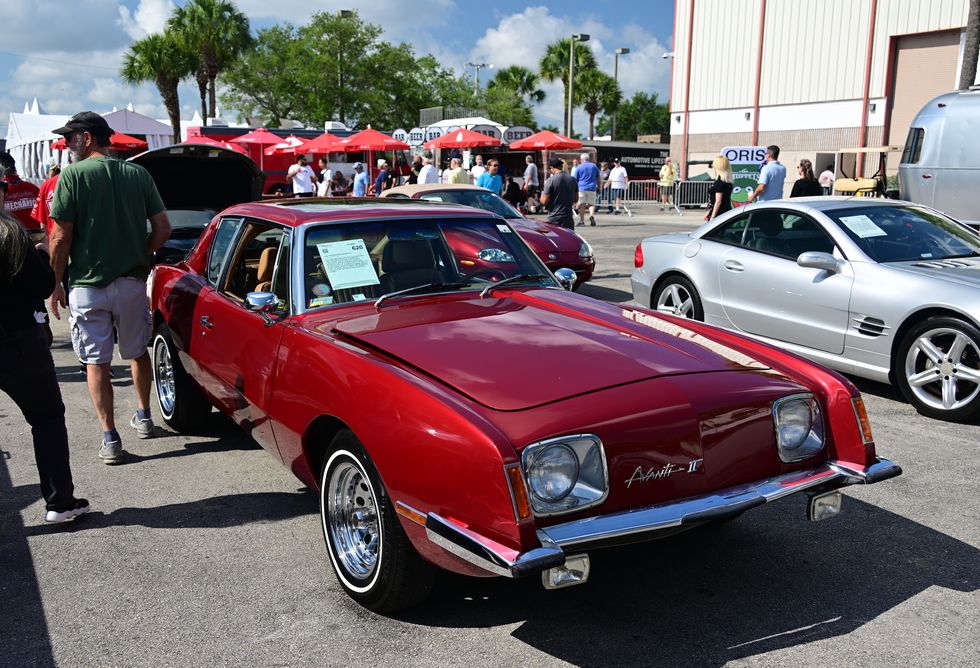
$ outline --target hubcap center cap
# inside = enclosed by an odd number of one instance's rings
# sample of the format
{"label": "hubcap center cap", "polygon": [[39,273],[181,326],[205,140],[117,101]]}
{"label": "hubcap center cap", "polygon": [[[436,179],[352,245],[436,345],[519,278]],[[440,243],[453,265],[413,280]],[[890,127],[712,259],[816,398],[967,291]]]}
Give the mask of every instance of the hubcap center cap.
{"label": "hubcap center cap", "polygon": [[954,367],[953,363],[947,361],[939,365],[939,370],[941,375],[947,376],[952,374]]}

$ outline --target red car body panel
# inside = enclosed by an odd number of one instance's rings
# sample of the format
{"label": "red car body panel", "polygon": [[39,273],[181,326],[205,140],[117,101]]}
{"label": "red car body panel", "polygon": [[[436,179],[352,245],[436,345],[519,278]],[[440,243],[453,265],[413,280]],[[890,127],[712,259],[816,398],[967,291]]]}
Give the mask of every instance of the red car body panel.
{"label": "red car body panel", "polygon": [[[474,292],[416,297],[379,308],[367,301],[293,315],[273,326],[217,292],[202,278],[217,218],[183,264],[156,267],[151,301],[157,323],[167,322],[184,366],[210,398],[305,483],[316,488],[323,450],[319,428],[349,427],[368,450],[391,499],[424,514],[433,513],[483,537],[502,554],[517,556],[538,546],[535,528],[687,497],[814,466],[814,460],[784,464],[776,452],[771,409],[774,399],[809,390],[824,407],[828,436],[818,462],[837,457],[861,471],[876,462],[873,444],[864,445],[852,404],[858,390],[838,374],[761,343],[699,323],[602,302],[555,289],[498,288],[481,300]],[[599,507],[567,515],[518,521],[504,466],[518,464],[523,447],[548,437],[589,432],[601,438],[608,462],[610,494]],[[289,205],[251,204],[234,206],[221,215],[248,216],[296,227],[307,222],[391,218],[393,206],[365,204],[355,207],[325,207],[323,213]],[[403,528],[422,556],[444,568],[473,576],[487,573],[430,542],[423,527],[399,515]],[[704,460],[697,471],[656,481],[627,483],[635,473],[670,465],[686,468],[692,460]],[[446,208],[398,207],[400,217],[443,215]],[[210,317],[210,330],[200,323]]]}

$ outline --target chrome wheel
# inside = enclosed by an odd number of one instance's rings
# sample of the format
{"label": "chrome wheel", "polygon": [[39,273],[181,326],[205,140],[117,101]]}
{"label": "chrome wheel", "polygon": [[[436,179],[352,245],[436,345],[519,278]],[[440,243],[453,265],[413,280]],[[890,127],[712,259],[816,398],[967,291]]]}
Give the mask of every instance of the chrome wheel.
{"label": "chrome wheel", "polygon": [[154,380],[161,409],[164,414],[169,416],[173,414],[176,401],[176,393],[173,367],[169,347],[163,336],[158,335],[154,343],[153,355],[154,365]]}
{"label": "chrome wheel", "polygon": [[909,348],[904,361],[905,378],[910,391],[920,402],[936,410],[951,411],[966,407],[980,395],[980,350],[974,340],[959,329],[948,327],[938,327],[926,331],[917,337]]}
{"label": "chrome wheel", "polygon": [[380,541],[380,528],[378,508],[371,484],[363,470],[349,461],[343,461],[336,466],[331,473],[325,492],[327,496],[327,527],[336,550],[336,556],[345,571],[355,578],[367,579],[377,566]]}
{"label": "chrome wheel", "polygon": [[694,317],[695,307],[694,298],[686,287],[677,283],[670,283],[663,288],[659,293],[656,306],[656,310],[662,312],[688,318]]}

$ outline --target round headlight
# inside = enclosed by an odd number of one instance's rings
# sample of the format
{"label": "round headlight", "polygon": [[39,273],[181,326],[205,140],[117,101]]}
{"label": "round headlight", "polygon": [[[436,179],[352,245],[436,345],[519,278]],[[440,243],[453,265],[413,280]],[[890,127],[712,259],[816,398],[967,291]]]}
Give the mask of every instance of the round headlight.
{"label": "round headlight", "polygon": [[802,400],[794,400],[783,403],[778,409],[778,435],[780,447],[785,450],[793,450],[803,445],[811,431],[812,421],[812,414],[809,402]]}
{"label": "round headlight", "polygon": [[545,502],[553,503],[568,495],[572,490],[578,478],[579,468],[578,458],[568,445],[558,444],[547,448],[536,454],[527,471],[527,477],[530,489],[533,495]]}
{"label": "round headlight", "polygon": [[586,241],[582,240],[579,251],[579,257],[584,258],[593,256],[593,250],[589,244]]}

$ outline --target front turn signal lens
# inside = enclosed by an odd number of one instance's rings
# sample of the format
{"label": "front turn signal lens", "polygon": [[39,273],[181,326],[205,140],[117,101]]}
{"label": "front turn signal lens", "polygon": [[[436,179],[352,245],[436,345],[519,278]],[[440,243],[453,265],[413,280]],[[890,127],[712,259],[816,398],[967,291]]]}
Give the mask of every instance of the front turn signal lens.
{"label": "front turn signal lens", "polygon": [[515,464],[504,467],[507,476],[514,503],[515,511],[518,522],[529,520],[532,516],[531,508],[527,490],[521,470],[520,465]]}
{"label": "front turn signal lens", "polygon": [[852,403],[857,421],[862,435],[862,439],[864,444],[874,443],[873,435],[870,423],[862,397],[856,397],[852,399]]}

